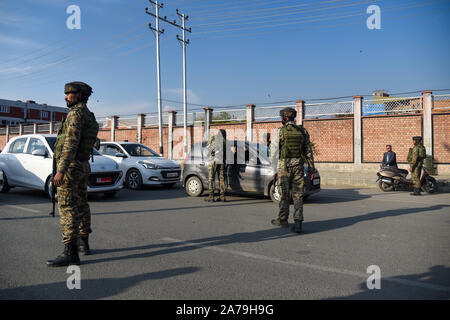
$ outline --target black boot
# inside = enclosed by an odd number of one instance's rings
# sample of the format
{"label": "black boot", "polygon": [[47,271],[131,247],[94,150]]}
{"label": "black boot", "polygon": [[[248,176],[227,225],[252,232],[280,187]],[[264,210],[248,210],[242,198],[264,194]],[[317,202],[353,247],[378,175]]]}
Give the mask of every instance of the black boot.
{"label": "black boot", "polygon": [[302,221],[294,221],[294,225],[291,229],[292,232],[297,233],[301,233],[302,231]]}
{"label": "black boot", "polygon": [[289,225],[287,220],[280,220],[280,218],[275,219],[271,220],[271,224],[275,226],[278,226],[283,228],[287,228]]}
{"label": "black boot", "polygon": [[76,242],[77,241],[73,241],[67,244],[66,244],[64,248],[64,252],[57,257],[56,259],[47,261],[47,265],[50,267],[59,267],[73,265],[80,265],[80,260],[78,254],[78,248]]}
{"label": "black boot", "polygon": [[83,235],[79,237],[78,242],[78,251],[84,255],[89,255],[91,254],[88,239],[89,235]]}
{"label": "black boot", "polygon": [[410,193],[410,195],[419,196],[421,195],[420,189],[418,189],[414,188],[414,192],[412,193]]}

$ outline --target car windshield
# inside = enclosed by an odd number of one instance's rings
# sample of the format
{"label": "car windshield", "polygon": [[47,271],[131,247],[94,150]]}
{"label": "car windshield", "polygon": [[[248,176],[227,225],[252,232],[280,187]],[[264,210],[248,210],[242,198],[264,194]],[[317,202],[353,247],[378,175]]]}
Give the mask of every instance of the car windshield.
{"label": "car windshield", "polygon": [[159,157],[159,156],[156,152],[145,146],[140,144],[121,144],[121,145],[130,156],[143,157]]}
{"label": "car windshield", "polygon": [[[50,147],[52,151],[53,153],[54,151],[56,141],[56,137],[45,137],[46,140]],[[101,153],[99,153],[94,147],[93,150],[93,154],[96,155],[101,155]]]}

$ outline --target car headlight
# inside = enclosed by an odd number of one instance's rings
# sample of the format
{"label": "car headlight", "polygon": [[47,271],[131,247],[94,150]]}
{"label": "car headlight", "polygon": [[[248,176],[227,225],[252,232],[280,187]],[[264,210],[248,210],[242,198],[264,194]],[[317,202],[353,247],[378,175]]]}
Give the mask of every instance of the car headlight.
{"label": "car headlight", "polygon": [[151,163],[143,161],[138,161],[138,163],[142,165],[144,168],[149,169],[158,169],[159,167],[158,165]]}

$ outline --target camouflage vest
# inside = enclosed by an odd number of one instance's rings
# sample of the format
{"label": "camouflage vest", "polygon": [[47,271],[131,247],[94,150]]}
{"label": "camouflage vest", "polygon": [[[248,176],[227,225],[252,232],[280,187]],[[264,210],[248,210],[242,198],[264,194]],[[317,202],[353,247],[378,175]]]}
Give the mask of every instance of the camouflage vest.
{"label": "camouflage vest", "polygon": [[[87,161],[93,152],[93,148],[97,141],[97,136],[99,128],[98,124],[95,117],[94,113],[90,112],[86,106],[79,108],[70,111],[75,112],[81,112],[81,134],[77,152],[75,159],[81,161]],[[64,120],[58,132],[57,140],[55,146],[55,156],[58,160],[60,158],[65,140],[67,135],[67,125],[65,120]]]}
{"label": "camouflage vest", "polygon": [[306,140],[306,135],[302,127],[292,124],[286,124],[281,129],[281,135],[283,139],[280,150],[280,159],[295,158],[303,158],[305,152],[304,147]]}

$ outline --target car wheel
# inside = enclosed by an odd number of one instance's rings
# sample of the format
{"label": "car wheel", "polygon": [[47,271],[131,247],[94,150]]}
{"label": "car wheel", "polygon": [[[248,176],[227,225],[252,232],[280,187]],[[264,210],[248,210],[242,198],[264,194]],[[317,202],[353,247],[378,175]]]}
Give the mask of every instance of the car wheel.
{"label": "car wheel", "polygon": [[132,170],[129,170],[126,176],[126,183],[129,188],[134,190],[143,188],[142,187],[142,176],[139,171],[140,170],[135,169],[130,169]]}
{"label": "car wheel", "polygon": [[6,174],[2,171],[0,173],[0,193],[8,193],[10,189],[10,187],[7,180]]}
{"label": "car wheel", "polygon": [[201,195],[203,192],[203,185],[199,177],[195,176],[193,176],[188,179],[186,183],[186,191],[190,197],[197,197]]}
{"label": "car wheel", "polygon": [[269,191],[270,198],[273,202],[277,204],[279,203],[281,199],[281,195],[279,191],[280,190],[278,186],[276,186],[273,182],[272,184]]}
{"label": "car wheel", "polygon": [[394,188],[393,185],[387,183],[381,180],[380,179],[378,186],[379,184],[379,188],[383,191],[386,192],[393,191]]}

